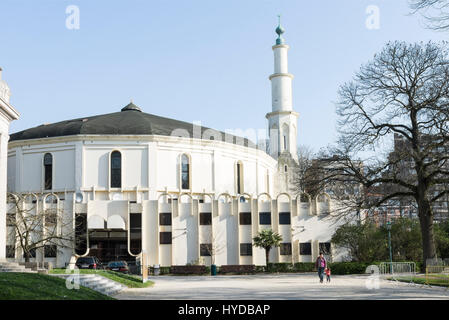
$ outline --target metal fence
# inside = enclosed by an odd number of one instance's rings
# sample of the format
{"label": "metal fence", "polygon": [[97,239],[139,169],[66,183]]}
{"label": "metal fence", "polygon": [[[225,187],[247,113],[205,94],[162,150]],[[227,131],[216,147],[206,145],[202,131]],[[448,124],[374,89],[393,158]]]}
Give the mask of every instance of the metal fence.
{"label": "metal fence", "polygon": [[381,275],[403,276],[407,276],[414,277],[416,274],[416,263],[414,262],[382,262],[379,266],[379,270]]}
{"label": "metal fence", "polygon": [[447,285],[449,285],[449,263],[444,263],[441,265],[431,265],[426,267],[426,273],[425,278],[426,284]]}

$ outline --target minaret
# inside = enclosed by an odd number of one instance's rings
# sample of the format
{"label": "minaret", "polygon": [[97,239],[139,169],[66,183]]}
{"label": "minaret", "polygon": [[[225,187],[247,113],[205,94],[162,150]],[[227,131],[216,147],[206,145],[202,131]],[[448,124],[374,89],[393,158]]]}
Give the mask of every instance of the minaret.
{"label": "minaret", "polygon": [[289,47],[285,42],[282,35],[285,31],[281,25],[279,15],[279,24],[276,30],[278,37],[275,44],[272,48],[274,52],[274,73],[269,77],[272,85],[272,111],[266,115],[269,123],[270,149],[270,155],[276,159],[281,157],[293,158],[296,162],[298,161],[297,150],[297,124],[299,114],[293,110],[292,95],[292,80],[294,76],[288,72],[288,59],[287,55]]}

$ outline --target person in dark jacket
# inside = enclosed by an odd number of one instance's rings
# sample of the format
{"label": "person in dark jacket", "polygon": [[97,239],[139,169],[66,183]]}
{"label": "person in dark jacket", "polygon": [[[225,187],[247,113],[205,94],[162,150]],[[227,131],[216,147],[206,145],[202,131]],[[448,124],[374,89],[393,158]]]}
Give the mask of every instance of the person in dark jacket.
{"label": "person in dark jacket", "polygon": [[327,262],[322,252],[320,252],[319,256],[316,260],[316,261],[315,265],[318,271],[318,274],[320,279],[320,283],[323,283],[324,273],[324,271],[327,266]]}

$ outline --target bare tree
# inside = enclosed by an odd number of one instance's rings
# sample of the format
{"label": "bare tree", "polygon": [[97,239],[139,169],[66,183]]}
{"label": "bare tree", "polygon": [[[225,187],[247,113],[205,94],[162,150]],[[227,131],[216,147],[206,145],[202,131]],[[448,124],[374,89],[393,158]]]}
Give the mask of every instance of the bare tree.
{"label": "bare tree", "polygon": [[410,6],[414,13],[420,12],[427,21],[428,23],[428,27],[432,29],[437,30],[445,31],[449,30],[449,0],[409,0]]}
{"label": "bare tree", "polygon": [[314,154],[313,150],[310,146],[304,145],[298,145],[298,165],[295,169],[293,173],[292,184],[296,190],[291,190],[298,193],[305,193],[306,180],[307,172],[310,168],[312,166]]}
{"label": "bare tree", "polygon": [[[323,170],[324,179],[328,184],[337,181],[347,181],[360,184],[365,188],[362,196],[357,207],[368,209],[378,207],[398,198],[411,198],[416,204],[422,233],[423,261],[436,257],[433,222],[433,204],[449,193],[449,189],[436,187],[449,182],[449,71],[448,48],[446,43],[409,44],[402,42],[387,43],[383,50],[357,72],[353,81],[340,86],[337,108],[339,119],[339,138],[337,146],[328,152],[336,156],[337,169]],[[387,144],[393,140],[394,134],[403,138],[405,145],[393,158],[385,154]],[[409,170],[405,175],[397,166],[402,160],[410,163]],[[377,189],[382,192],[372,192]]]}
{"label": "bare tree", "polygon": [[220,238],[221,232],[220,232],[216,234],[212,232],[212,226],[208,229],[211,230],[204,235],[203,234],[203,239],[205,239],[205,241],[210,241],[210,243],[204,243],[202,244],[204,249],[211,258],[211,265],[215,265],[216,260],[216,256],[222,253],[226,247],[226,244],[221,241],[220,242]]}
{"label": "bare tree", "polygon": [[18,244],[23,251],[25,262],[29,262],[30,258],[34,257],[37,249],[50,250],[57,250],[61,248],[74,248],[74,238],[75,232],[72,219],[68,215],[64,215],[64,211],[53,206],[43,209],[35,203],[26,201],[31,195],[8,194],[8,201],[10,208],[7,215],[7,226],[12,229],[8,234],[8,239],[10,243]]}

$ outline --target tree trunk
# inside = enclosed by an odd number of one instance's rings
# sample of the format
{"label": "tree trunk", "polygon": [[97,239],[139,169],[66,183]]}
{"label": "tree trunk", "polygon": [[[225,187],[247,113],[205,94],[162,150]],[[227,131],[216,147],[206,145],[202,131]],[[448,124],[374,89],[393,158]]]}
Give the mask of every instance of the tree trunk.
{"label": "tree trunk", "polygon": [[432,209],[430,204],[428,200],[424,199],[418,202],[418,213],[420,221],[421,231],[422,236],[423,258],[423,265],[425,269],[427,263],[427,259],[434,259],[437,257],[436,252],[436,248],[434,239],[433,216]]}
{"label": "tree trunk", "polygon": [[265,248],[266,260],[266,271],[268,272],[269,256],[270,248]]}

